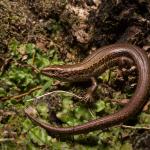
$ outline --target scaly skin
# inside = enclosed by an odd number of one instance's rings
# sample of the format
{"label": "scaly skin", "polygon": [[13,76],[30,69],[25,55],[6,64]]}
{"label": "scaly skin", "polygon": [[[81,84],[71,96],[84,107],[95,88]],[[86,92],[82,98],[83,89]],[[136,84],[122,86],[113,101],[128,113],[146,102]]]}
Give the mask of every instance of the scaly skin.
{"label": "scaly skin", "polygon": [[55,78],[62,80],[73,82],[78,81],[88,80],[92,77],[96,77],[102,73],[109,68],[115,66],[120,65],[120,61],[124,58],[128,58],[132,60],[136,66],[138,71],[138,81],[137,86],[135,92],[131,98],[130,102],[123,108],[117,112],[113,114],[103,117],[99,119],[93,120],[81,125],[79,125],[72,127],[67,127],[63,128],[59,127],[54,127],[47,123],[45,123],[35,118],[31,115],[29,114],[27,110],[25,110],[26,115],[34,122],[38,125],[42,127],[51,133],[58,134],[77,134],[86,133],[92,131],[109,127],[119,124],[125,121],[138,112],[143,107],[147,100],[146,97],[147,96],[150,85],[150,64],[148,58],[148,57],[145,52],[141,49],[135,46],[127,44],[115,44],[109,46],[103,47],[99,49],[94,53],[88,57],[82,62],[74,65],[58,65],[50,66],[41,70],[41,73],[47,76]]}

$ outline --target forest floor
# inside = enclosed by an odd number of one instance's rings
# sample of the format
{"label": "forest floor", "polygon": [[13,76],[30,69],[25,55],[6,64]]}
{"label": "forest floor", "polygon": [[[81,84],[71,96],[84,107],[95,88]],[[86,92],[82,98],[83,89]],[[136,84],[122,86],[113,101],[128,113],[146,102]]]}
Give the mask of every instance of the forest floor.
{"label": "forest floor", "polygon": [[149,148],[150,142],[150,106],[148,102],[141,112],[135,117],[126,122],[122,125],[102,130],[92,132],[85,134],[67,137],[54,137],[41,128],[31,122],[24,113],[24,109],[29,106],[33,106],[35,108],[34,116],[38,112],[40,117],[44,120],[51,123],[55,126],[72,126],[85,123],[85,122],[111,114],[117,110],[122,108],[122,103],[125,103],[132,95],[135,89],[137,76],[136,70],[129,68],[112,68],[107,71],[98,78],[99,85],[95,95],[95,101],[90,106],[65,94],[54,95],[45,98],[46,100],[36,103],[34,98],[43,95],[49,91],[58,90],[70,91],[79,95],[84,95],[90,83],[75,84],[65,83],[42,75],[34,72],[30,66],[40,69],[46,66],[56,64],[60,64],[77,63],[102,46],[117,43],[130,43],[138,46],[144,49],[149,56],[150,48],[150,4],[149,0],[83,0],[80,1],[76,0],[35,0],[0,0],[0,93],[0,149],[4,150],[29,149],[50,149],[59,150],[63,149],[68,150],[72,149],[107,150],[119,150]]}

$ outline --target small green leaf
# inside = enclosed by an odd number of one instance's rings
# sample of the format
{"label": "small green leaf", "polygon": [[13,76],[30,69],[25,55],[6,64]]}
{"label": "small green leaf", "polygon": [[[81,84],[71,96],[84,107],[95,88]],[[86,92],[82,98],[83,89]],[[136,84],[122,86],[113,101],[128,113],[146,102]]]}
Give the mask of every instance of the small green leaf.
{"label": "small green leaf", "polygon": [[43,117],[42,118],[46,119],[48,117],[48,113],[49,111],[47,105],[45,103],[41,103],[37,105],[37,111],[41,114],[39,115]]}
{"label": "small green leaf", "polygon": [[[35,63],[38,68],[48,66],[50,63],[48,58],[39,54],[40,53],[36,53],[35,59]],[[28,64],[32,64],[32,59],[29,59],[28,62]]]}
{"label": "small green leaf", "polygon": [[33,123],[28,119],[27,119],[22,123],[23,127],[23,132],[27,132],[33,125]]}
{"label": "small green leaf", "polygon": [[73,126],[75,125],[75,119],[73,113],[70,111],[65,110],[61,112],[58,112],[56,116],[64,122],[66,122],[68,125]]}
{"label": "small green leaf", "polygon": [[31,43],[27,43],[29,44],[26,44],[26,51],[28,55],[29,53],[32,57],[32,55],[35,51],[35,45]]}
{"label": "small green leaf", "polygon": [[73,106],[73,103],[70,97],[65,97],[63,98],[63,102],[62,106],[63,104],[63,109],[70,110],[72,110]]}
{"label": "small green leaf", "polygon": [[76,118],[82,120],[80,121],[84,120],[87,120],[92,118],[91,114],[87,109],[86,107],[85,109],[85,107],[81,105],[82,106],[77,107],[75,110],[75,114]]}
{"label": "small green leaf", "polygon": [[107,71],[100,76],[100,77],[102,80],[107,82],[109,78],[110,72],[110,70],[107,70]]}
{"label": "small green leaf", "polygon": [[53,81],[53,79],[49,78],[48,77],[48,81],[43,85],[43,90],[46,90],[51,88]]}
{"label": "small green leaf", "polygon": [[32,128],[29,132],[30,139],[35,143],[40,146],[45,145],[45,144],[50,145],[51,144],[50,141],[51,139],[47,134],[45,130],[38,127],[34,127],[36,128]]}
{"label": "small green leaf", "polygon": [[142,112],[140,115],[140,119],[139,120],[141,124],[148,124],[149,126],[150,122],[150,114],[149,114]]}
{"label": "small green leaf", "polygon": [[0,88],[0,97],[3,97],[7,95],[7,93],[5,89],[1,87]]}
{"label": "small green leaf", "polygon": [[96,103],[97,108],[96,111],[96,112],[100,112],[105,109],[106,106],[104,101],[100,100]]}
{"label": "small green leaf", "polygon": [[132,150],[132,145],[130,143],[126,143],[122,145],[120,150]]}

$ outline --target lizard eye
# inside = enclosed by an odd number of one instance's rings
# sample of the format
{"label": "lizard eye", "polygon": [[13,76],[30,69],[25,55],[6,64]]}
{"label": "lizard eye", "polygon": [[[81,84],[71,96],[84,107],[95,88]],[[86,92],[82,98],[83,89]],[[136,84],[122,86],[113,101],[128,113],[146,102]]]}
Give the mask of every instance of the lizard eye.
{"label": "lizard eye", "polygon": [[55,70],[51,70],[51,73],[54,74],[55,74]]}

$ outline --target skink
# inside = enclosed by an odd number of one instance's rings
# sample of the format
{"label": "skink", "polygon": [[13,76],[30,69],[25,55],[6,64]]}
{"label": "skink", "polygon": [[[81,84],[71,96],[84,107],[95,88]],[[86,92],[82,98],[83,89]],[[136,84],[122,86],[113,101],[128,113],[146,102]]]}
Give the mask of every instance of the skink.
{"label": "skink", "polygon": [[92,78],[92,77],[96,77],[111,67],[119,65],[120,63],[121,58],[128,58],[132,60],[136,66],[138,71],[138,79],[136,88],[135,92],[131,98],[130,102],[123,107],[122,109],[115,113],[95,120],[90,121],[84,124],[75,126],[73,127],[56,127],[52,126],[49,124],[41,121],[29,114],[27,110],[25,110],[26,115],[34,122],[45,129],[51,133],[58,134],[75,134],[88,133],[88,132],[109,127],[122,123],[141,110],[141,109],[147,101],[147,95],[149,90],[150,84],[150,64],[148,58],[148,57],[145,52],[145,51],[135,46],[128,44],[113,44],[115,45],[106,46],[99,49],[80,63],[72,65],[58,65],[50,66],[41,70],[41,73],[47,76],[67,81],[75,82],[78,81],[88,80]]}

